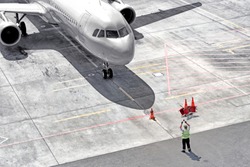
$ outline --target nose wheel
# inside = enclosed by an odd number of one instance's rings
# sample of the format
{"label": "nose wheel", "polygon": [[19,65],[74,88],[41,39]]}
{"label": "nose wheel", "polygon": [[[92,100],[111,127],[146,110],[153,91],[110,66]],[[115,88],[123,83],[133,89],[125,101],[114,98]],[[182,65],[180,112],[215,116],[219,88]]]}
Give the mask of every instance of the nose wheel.
{"label": "nose wheel", "polygon": [[108,63],[105,62],[103,65],[104,65],[104,69],[102,70],[103,74],[103,78],[105,79],[109,79],[108,78],[110,79],[113,78],[113,70],[110,68],[109,67]]}

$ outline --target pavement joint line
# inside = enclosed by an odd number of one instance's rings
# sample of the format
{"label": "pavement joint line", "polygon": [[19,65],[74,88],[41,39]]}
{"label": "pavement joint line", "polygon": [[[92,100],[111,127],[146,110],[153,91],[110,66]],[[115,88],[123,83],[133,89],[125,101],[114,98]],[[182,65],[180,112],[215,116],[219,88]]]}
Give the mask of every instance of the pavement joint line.
{"label": "pavement joint line", "polygon": [[32,121],[31,120],[30,118],[26,118],[21,120],[9,122],[2,124],[0,124],[0,127],[6,126],[7,124],[7,126],[13,124],[20,123],[28,121]]}
{"label": "pavement joint line", "polygon": [[166,128],[161,124],[159,120],[158,121],[157,118],[155,122],[164,130],[173,138],[174,138],[174,137],[167,128]]}
{"label": "pavement joint line", "polygon": [[[9,85],[2,85],[4,86],[0,86],[0,90],[2,88],[7,88],[11,86]],[[15,86],[15,84],[12,85]]]}
{"label": "pavement joint line", "polygon": [[[231,88],[234,88],[240,92],[246,95],[247,95],[247,93],[241,89],[239,89],[243,87],[238,87],[234,85],[230,82],[226,81],[223,81],[226,83],[231,86],[233,87]],[[249,86],[249,85],[248,84],[248,86]],[[246,85],[246,87],[247,87],[247,86]],[[229,89],[230,89],[230,88],[229,87]]]}
{"label": "pavement joint line", "polygon": [[[0,70],[4,76],[11,88],[16,97],[20,103],[24,110],[28,116],[34,127],[36,129],[38,134],[42,137],[42,134],[32,118],[30,114],[23,103],[15,90],[13,86],[4,72],[0,67]],[[56,162],[58,165],[59,163],[57,159],[56,159],[55,155],[52,151],[47,142],[43,139],[42,139],[45,145],[46,145],[52,156]],[[1,145],[0,148],[2,147]]]}
{"label": "pavement joint line", "polygon": [[[54,137],[62,136],[74,133],[79,132],[90,129],[99,128],[97,127],[102,127],[110,125],[119,124],[117,123],[122,123],[134,120],[137,120],[143,118],[147,116],[149,116],[149,114],[145,115],[145,114],[141,115],[132,117],[126,118],[119,120],[111,122],[101,123],[103,124],[98,124],[86,127],[75,129],[69,131],[65,131],[49,135],[44,136],[37,138],[26,140],[23,141],[10,143],[11,144],[0,145],[0,148],[4,148],[8,147],[22,144],[36,141],[43,140]],[[210,103],[219,102],[217,101],[222,101],[238,97],[244,96],[246,96],[241,94],[241,95],[228,96],[228,97],[217,99],[200,103],[197,103],[197,107],[199,105],[205,105]],[[179,110],[179,108],[173,108],[163,111],[155,112],[155,114],[160,114],[175,110]],[[250,95],[250,91],[248,94]]]}
{"label": "pavement joint line", "polygon": [[63,119],[62,119],[55,121],[55,123],[60,122],[61,122],[74,119],[79,118],[86,117],[94,115],[96,115],[111,111],[110,109],[105,109],[103,110],[102,110],[95,112],[84,114],[78,115],[71,117]]}
{"label": "pavement joint line", "polygon": [[69,89],[74,89],[75,88],[88,86],[88,84],[82,84],[84,85],[80,85],[68,87],[60,89],[53,90],[52,92],[56,92]]}
{"label": "pavement joint line", "polygon": [[130,96],[123,88],[119,86],[119,89],[128,97],[129,97],[130,100],[135,101],[135,99],[132,99],[134,98]]}

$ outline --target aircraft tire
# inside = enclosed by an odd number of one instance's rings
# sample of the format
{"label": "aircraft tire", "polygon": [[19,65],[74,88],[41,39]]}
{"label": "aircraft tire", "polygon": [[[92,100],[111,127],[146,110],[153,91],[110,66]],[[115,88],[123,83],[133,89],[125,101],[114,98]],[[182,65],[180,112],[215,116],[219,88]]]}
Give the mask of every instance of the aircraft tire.
{"label": "aircraft tire", "polygon": [[109,78],[113,78],[113,71],[110,67],[108,70],[108,74]]}
{"label": "aircraft tire", "polygon": [[107,79],[108,75],[108,71],[105,69],[103,69],[103,78],[106,79]]}
{"label": "aircraft tire", "polygon": [[21,22],[19,26],[19,27],[21,31],[23,36],[27,36],[27,32],[26,25],[24,22]]}

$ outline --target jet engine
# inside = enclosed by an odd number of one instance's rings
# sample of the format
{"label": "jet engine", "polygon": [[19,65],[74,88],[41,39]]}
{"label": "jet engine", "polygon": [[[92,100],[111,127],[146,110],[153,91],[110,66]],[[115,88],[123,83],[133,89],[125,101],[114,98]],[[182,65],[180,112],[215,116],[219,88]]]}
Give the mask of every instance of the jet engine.
{"label": "jet engine", "polygon": [[109,4],[111,4],[111,6],[112,6],[121,13],[128,23],[131,24],[135,21],[136,15],[135,11],[132,7],[128,5],[123,3],[122,0],[108,0]]}
{"label": "jet engine", "polygon": [[5,14],[1,14],[0,17],[0,42],[5,46],[12,46],[16,44],[20,41],[21,37],[21,32],[18,26],[14,23],[8,20],[4,15]]}

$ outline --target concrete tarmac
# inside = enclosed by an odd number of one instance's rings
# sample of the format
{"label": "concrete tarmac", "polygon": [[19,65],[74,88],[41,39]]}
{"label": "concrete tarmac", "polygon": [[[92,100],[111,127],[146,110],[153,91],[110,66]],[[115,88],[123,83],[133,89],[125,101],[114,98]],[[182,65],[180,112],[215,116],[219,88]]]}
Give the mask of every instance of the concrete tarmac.
{"label": "concrete tarmac", "polygon": [[[250,60],[249,56],[250,48],[250,13],[249,6],[250,0],[202,0],[198,1],[192,0],[123,0],[135,9],[137,16],[136,22],[132,24],[136,38],[135,53],[133,61],[125,66],[112,66],[114,73],[113,79],[107,80],[102,79],[102,61],[92,55],[82,47],[60,27],[48,24],[39,16],[28,16],[23,19],[26,23],[28,36],[24,38],[14,47],[7,47],[0,45],[0,166],[32,166],[41,167],[58,165],[129,149],[135,148],[162,141],[176,141],[180,137],[179,124],[182,119],[187,119],[192,126],[192,134],[249,121],[250,117],[250,69]],[[185,99],[190,103],[193,96],[198,109],[193,117],[186,118],[181,117],[179,110]],[[204,157],[206,150],[196,149],[195,145],[199,140],[193,143],[193,152]],[[157,122],[148,119],[150,108],[154,109]],[[15,21],[15,14],[6,14],[10,20]],[[172,148],[179,154],[179,143]],[[8,2],[18,2],[15,0],[0,0],[1,3]],[[223,160],[222,156],[218,153],[218,161]],[[207,159],[212,163],[212,158]]]}
{"label": "concrete tarmac", "polygon": [[184,153],[181,152],[182,147],[181,142],[181,138],[177,138],[163,141],[147,145],[112,153],[90,158],[85,159],[56,166],[57,167],[118,167],[167,167],[165,166],[178,167],[182,166],[191,167],[224,167],[222,166],[231,167],[248,167],[250,163],[250,148],[249,141],[250,135],[249,131],[250,127],[250,121],[247,122],[233,125],[221,128],[211,130],[191,135],[191,145],[192,151]]}

